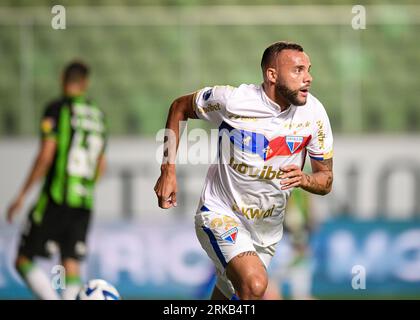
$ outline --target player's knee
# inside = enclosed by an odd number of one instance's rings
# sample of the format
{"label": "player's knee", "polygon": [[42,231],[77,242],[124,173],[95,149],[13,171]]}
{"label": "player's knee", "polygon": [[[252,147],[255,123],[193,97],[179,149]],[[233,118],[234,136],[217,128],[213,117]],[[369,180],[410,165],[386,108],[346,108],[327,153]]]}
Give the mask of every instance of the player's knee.
{"label": "player's knee", "polygon": [[266,277],[260,276],[259,277],[255,277],[250,283],[249,288],[249,290],[254,300],[255,299],[261,299],[264,295],[267,288],[268,282]]}
{"label": "player's knee", "polygon": [[262,299],[264,295],[267,288],[268,282],[267,276],[258,274],[258,275],[254,274],[248,276],[241,284],[239,290],[239,295],[242,300],[249,300],[247,299],[255,300]]}

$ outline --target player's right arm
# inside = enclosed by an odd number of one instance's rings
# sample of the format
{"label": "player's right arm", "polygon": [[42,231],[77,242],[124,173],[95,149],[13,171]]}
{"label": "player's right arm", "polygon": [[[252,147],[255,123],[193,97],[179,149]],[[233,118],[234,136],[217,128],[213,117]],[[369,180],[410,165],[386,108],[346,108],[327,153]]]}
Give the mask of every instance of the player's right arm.
{"label": "player's right arm", "polygon": [[45,177],[55,157],[57,143],[56,142],[56,137],[58,130],[58,109],[57,105],[52,104],[47,107],[41,122],[41,143],[36,157],[33,163],[30,171],[26,178],[24,183],[17,196],[8,208],[7,217],[8,222],[11,223],[14,217],[22,206],[26,196],[30,189],[37,181]]}
{"label": "player's right arm", "polygon": [[177,187],[175,162],[177,149],[179,144],[180,128],[181,121],[186,121],[190,118],[196,119],[197,117],[193,107],[194,94],[189,95],[183,96],[175,100],[170,107],[167,120],[164,141],[164,151],[160,177],[158,179],[154,188],[156,194],[158,198],[159,208],[167,209],[177,205],[176,200]]}
{"label": "player's right arm", "polygon": [[106,168],[106,158],[105,153],[103,153],[99,156],[98,161],[98,163],[96,172],[95,177],[95,181],[99,181],[103,176],[105,174]]}
{"label": "player's right arm", "polygon": [[170,108],[166,125],[164,148],[163,162],[161,166],[161,174],[154,188],[157,196],[160,207],[166,209],[177,205],[176,200],[176,194],[177,190],[175,162],[177,149],[178,149],[180,133],[180,125],[181,121],[187,121],[189,118],[205,120],[219,126],[225,117],[226,105],[228,100],[234,91],[234,88],[230,86],[215,86],[211,87],[206,87],[192,94],[181,97],[175,100],[172,104]]}

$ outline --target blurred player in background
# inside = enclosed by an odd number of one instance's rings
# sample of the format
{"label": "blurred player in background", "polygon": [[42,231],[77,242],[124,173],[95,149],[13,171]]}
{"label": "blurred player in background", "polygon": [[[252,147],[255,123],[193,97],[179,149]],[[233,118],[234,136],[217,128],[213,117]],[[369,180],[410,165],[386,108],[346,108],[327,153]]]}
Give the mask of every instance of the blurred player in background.
{"label": "blurred player in background", "polygon": [[[171,106],[166,125],[166,142],[160,176],[155,186],[160,208],[169,208],[177,205],[176,195],[177,191],[175,161],[179,141],[180,121],[185,121],[189,118],[200,118],[214,123],[219,129],[218,162],[210,166],[195,219],[197,238],[216,267],[217,279],[212,299],[261,299],[265,293],[268,281],[266,269],[282,236],[282,225],[287,201],[293,189],[299,187],[309,192],[323,195],[330,192],[333,178],[332,167],[333,138],[328,117],[323,105],[308,92],[312,82],[310,71],[311,64],[308,56],[300,45],[286,42],[278,42],[270,46],[264,51],[261,63],[264,81],[262,85],[242,85],[237,88],[226,86],[207,87],[194,93],[176,99]],[[302,173],[307,151],[311,159],[312,174]]]}
{"label": "blurred player in background", "polygon": [[62,78],[63,95],[46,106],[41,123],[41,142],[37,157],[27,178],[17,197],[8,209],[7,218],[10,223],[24,202],[25,198],[33,185],[39,180],[45,178],[43,187],[37,202],[30,212],[22,233],[15,265],[18,272],[36,296],[41,299],[60,299],[58,293],[52,286],[49,277],[34,261],[35,256],[48,257],[58,252],[61,254],[61,260],[66,272],[66,287],[62,293],[62,299],[74,299],[81,285],[80,264],[86,253],[86,234],[88,230],[94,198],[94,190],[97,179],[103,174],[105,167],[105,121],[103,112],[85,97],[88,84],[89,68],[86,64],[76,61],[66,66]]}
{"label": "blurred player in background", "polygon": [[291,260],[286,265],[276,266],[270,266],[269,273],[269,284],[264,298],[268,300],[279,300],[283,298],[282,290],[284,283],[288,283],[290,290],[290,299],[303,300],[313,299],[312,292],[312,266],[310,245],[309,241],[311,229],[310,210],[310,199],[309,194],[300,189],[295,189],[288,202],[286,209],[287,213],[284,223],[284,230],[288,234],[292,251],[291,254]]}

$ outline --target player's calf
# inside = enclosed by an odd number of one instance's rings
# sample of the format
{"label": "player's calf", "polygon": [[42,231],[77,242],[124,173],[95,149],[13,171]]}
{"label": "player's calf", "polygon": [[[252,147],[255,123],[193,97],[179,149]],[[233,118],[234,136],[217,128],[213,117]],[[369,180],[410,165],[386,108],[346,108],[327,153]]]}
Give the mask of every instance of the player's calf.
{"label": "player's calf", "polygon": [[58,294],[52,286],[49,278],[47,274],[38,266],[32,260],[25,256],[19,255],[15,261],[15,265],[16,269],[23,279],[27,284],[32,291],[39,299],[44,300],[59,300],[60,298]]}
{"label": "player's calf", "polygon": [[77,295],[79,291],[82,286],[82,281],[80,275],[80,263],[77,259],[71,258],[64,258],[62,262],[66,272],[66,286],[62,293],[63,300],[75,300]]}

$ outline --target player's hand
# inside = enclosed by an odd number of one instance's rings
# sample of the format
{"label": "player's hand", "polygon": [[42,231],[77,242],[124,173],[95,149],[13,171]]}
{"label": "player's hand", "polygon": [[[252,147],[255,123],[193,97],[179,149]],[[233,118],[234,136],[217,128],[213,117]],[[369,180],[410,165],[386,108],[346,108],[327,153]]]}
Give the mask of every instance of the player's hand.
{"label": "player's hand", "polygon": [[7,211],[7,221],[10,223],[14,222],[13,221],[14,216],[18,213],[22,206],[24,202],[24,197],[22,196],[18,196],[12,203],[9,207]]}
{"label": "player's hand", "polygon": [[154,189],[156,194],[158,198],[158,204],[160,208],[166,209],[177,206],[176,197],[177,189],[176,174],[174,165],[170,165],[161,168],[161,174],[156,183]]}
{"label": "player's hand", "polygon": [[284,172],[281,177],[280,184],[282,185],[281,190],[286,190],[295,187],[300,187],[304,185],[305,179],[305,173],[302,172],[300,167],[296,166],[298,165],[287,165],[280,169]]}

